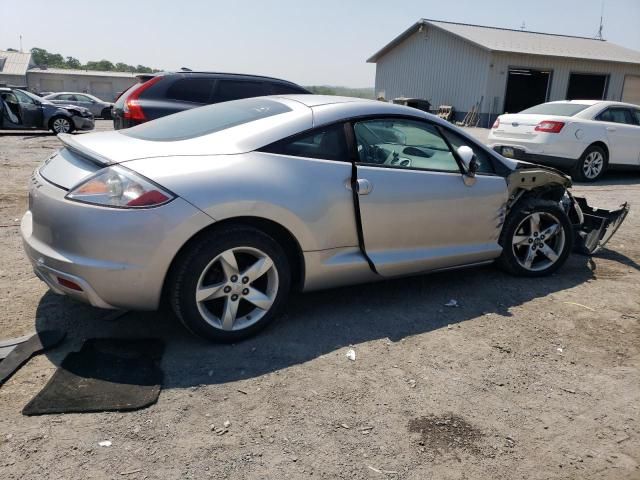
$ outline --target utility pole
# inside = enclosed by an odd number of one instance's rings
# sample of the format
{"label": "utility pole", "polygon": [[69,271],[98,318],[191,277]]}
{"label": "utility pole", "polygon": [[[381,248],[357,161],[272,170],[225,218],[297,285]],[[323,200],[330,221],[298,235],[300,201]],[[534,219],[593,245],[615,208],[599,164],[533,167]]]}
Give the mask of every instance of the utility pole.
{"label": "utility pole", "polygon": [[601,9],[600,23],[597,35],[596,34],[596,39],[603,40],[604,40],[603,33],[603,22],[604,4],[604,0],[602,0]]}

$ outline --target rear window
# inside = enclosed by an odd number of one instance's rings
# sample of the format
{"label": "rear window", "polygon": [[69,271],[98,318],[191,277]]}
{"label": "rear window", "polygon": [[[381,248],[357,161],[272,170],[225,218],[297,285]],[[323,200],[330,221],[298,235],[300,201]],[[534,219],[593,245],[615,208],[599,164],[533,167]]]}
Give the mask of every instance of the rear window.
{"label": "rear window", "polygon": [[201,107],[192,109],[157,119],[131,128],[117,131],[121,134],[138,139],[150,141],[174,141],[195,138],[261,119],[292,111],[289,107],[277,101],[261,98],[251,98]]}
{"label": "rear window", "polygon": [[212,78],[184,78],[174,81],[167,90],[166,98],[181,101],[204,104],[209,102],[214,81]]}
{"label": "rear window", "polygon": [[527,109],[520,112],[522,114],[537,114],[548,115],[569,116],[573,116],[592,105],[569,103],[545,103]]}

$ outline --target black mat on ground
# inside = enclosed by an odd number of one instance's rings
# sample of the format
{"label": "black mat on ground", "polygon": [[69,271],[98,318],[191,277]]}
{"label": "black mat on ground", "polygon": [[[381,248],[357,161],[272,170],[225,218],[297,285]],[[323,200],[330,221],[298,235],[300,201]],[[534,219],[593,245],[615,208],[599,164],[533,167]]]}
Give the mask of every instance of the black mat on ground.
{"label": "black mat on ground", "polygon": [[117,411],[126,411],[140,409],[153,404],[157,401],[161,388],[163,373],[160,367],[164,346],[162,340],[152,339],[92,339],[85,341],[80,351],[68,354],[45,387],[22,410],[23,415],[34,415],[58,413]]}
{"label": "black mat on ground", "polygon": [[[23,365],[34,355],[58,345],[65,337],[66,333],[59,330],[44,330],[33,335],[24,342],[23,338],[13,339],[17,342],[0,364],[0,386],[3,384]],[[9,342],[2,342],[3,345],[9,346]]]}

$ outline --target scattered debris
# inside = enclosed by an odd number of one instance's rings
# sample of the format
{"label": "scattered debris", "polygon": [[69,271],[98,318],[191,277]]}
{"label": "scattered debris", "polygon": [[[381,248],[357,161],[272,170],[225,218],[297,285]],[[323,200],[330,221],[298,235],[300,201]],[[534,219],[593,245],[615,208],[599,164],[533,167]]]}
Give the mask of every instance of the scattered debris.
{"label": "scattered debris", "polygon": [[594,312],[596,312],[596,310],[590,307],[579,303],[566,301],[562,303],[564,303],[568,305],[571,305],[578,306],[591,311]]}
{"label": "scattered debris", "polygon": [[354,349],[349,349],[346,354],[346,356],[349,360],[354,361],[356,360],[356,353]]}
{"label": "scattered debris", "polygon": [[492,345],[492,347],[504,353],[511,353],[512,351],[510,347],[498,344]]}
{"label": "scattered debris", "polygon": [[223,425],[225,428],[229,428],[231,426],[231,422],[228,420],[226,420],[223,424]]}
{"label": "scattered debris", "polygon": [[557,347],[557,352],[559,353],[563,353],[563,348],[561,347]]}
{"label": "scattered debris", "polygon": [[453,299],[450,300],[444,304],[445,307],[449,307],[456,308],[460,306],[457,300]]}
{"label": "scattered debris", "polygon": [[572,394],[576,394],[576,391],[575,390],[562,387],[559,388],[564,391]]}
{"label": "scattered debris", "polygon": [[345,423],[343,423],[339,425],[341,426],[341,427],[345,429],[350,429],[350,427]]}
{"label": "scattered debris", "polygon": [[122,472],[120,472],[120,475],[126,476],[124,475],[129,475],[141,472],[143,470],[141,469],[137,469],[128,471]]}
{"label": "scattered debris", "polygon": [[112,446],[112,442],[108,440],[104,440],[106,441],[101,441],[97,444],[101,447],[108,447]]}
{"label": "scattered debris", "polygon": [[419,433],[421,437],[419,445],[426,447],[426,450],[441,453],[454,450],[464,450],[473,453],[477,453],[481,450],[478,444],[483,435],[479,429],[469,423],[463,418],[454,414],[446,414],[438,416],[433,415],[411,419],[408,426],[410,433]]}
{"label": "scattered debris", "polygon": [[377,473],[389,475],[398,475],[398,473],[397,471],[385,470],[379,469],[374,467],[370,465],[367,465],[368,468],[373,471]]}
{"label": "scattered debris", "polygon": [[240,389],[237,389],[238,392],[245,395],[247,395],[249,394],[245,391]]}

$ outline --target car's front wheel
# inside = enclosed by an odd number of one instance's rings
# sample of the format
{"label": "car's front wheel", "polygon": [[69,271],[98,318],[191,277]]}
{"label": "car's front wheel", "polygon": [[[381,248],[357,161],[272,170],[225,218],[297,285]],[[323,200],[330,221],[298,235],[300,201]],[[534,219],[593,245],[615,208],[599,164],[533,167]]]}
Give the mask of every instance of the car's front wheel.
{"label": "car's front wheel", "polygon": [[503,251],[497,263],[508,272],[517,276],[535,277],[548,275],[554,272],[564,264],[572,250],[573,242],[573,229],[567,215],[557,202],[538,199],[530,199],[525,201],[511,212],[504,223],[500,241]]}
{"label": "car's front wheel", "polygon": [[50,124],[50,128],[55,134],[66,133],[71,133],[73,130],[73,125],[70,119],[62,116],[58,116],[51,119]]}
{"label": "car's front wheel", "polygon": [[251,227],[236,226],[210,232],[202,237],[179,259],[171,279],[171,304],[177,316],[188,329],[198,335],[215,341],[232,342],[246,338],[256,333],[275,319],[289,292],[291,275],[288,259],[281,246],[267,234]]}

